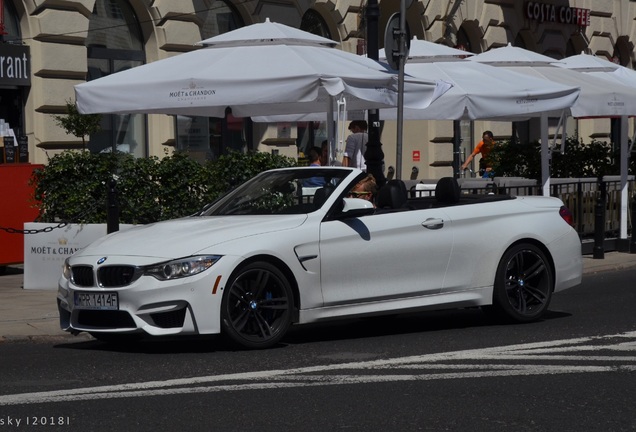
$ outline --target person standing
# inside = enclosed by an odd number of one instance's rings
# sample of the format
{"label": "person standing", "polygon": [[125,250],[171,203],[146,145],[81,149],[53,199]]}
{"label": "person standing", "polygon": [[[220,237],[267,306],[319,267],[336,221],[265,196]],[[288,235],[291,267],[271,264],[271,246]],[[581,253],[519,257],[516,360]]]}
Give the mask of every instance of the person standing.
{"label": "person standing", "polygon": [[354,120],[349,124],[349,129],[352,133],[347,137],[346,142],[342,165],[346,167],[354,167],[366,171],[366,165],[364,157],[368,140],[367,127],[367,122],[363,120]]}
{"label": "person standing", "polygon": [[479,170],[481,175],[485,178],[489,178],[492,170],[492,165],[489,160],[489,156],[495,145],[494,137],[492,131],[486,130],[482,136],[482,141],[479,142],[472,153],[468,157],[461,167],[464,171],[477,154],[481,154],[481,158],[479,161]]}

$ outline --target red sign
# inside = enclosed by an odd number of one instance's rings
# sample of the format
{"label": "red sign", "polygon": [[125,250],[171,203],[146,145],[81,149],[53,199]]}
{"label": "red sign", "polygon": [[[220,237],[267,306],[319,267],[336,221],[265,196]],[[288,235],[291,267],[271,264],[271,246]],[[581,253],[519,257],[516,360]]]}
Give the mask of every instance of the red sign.
{"label": "red sign", "polygon": [[412,154],[413,163],[414,162],[420,162],[420,151],[418,150],[414,150]]}
{"label": "red sign", "polygon": [[551,22],[565,24],[574,24],[582,27],[586,27],[590,25],[590,9],[585,9],[566,6],[559,6],[535,2],[526,2],[525,12],[526,18],[541,22]]}

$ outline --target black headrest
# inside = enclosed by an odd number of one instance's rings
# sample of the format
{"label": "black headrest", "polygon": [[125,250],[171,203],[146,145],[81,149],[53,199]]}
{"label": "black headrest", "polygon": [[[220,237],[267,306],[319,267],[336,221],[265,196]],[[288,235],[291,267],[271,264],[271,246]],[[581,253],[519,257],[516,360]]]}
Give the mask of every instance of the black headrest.
{"label": "black headrest", "polygon": [[321,208],[329,196],[333,191],[333,186],[328,184],[316,190],[314,196],[313,200],[314,208],[317,209]]}
{"label": "black headrest", "polygon": [[407,201],[407,192],[405,184],[400,180],[390,180],[379,190],[376,203],[378,208],[398,209],[404,206]]}
{"label": "black headrest", "polygon": [[443,177],[437,182],[435,190],[435,194],[437,201],[442,203],[453,204],[459,202],[460,194],[460,189],[459,185],[457,181],[454,177]]}

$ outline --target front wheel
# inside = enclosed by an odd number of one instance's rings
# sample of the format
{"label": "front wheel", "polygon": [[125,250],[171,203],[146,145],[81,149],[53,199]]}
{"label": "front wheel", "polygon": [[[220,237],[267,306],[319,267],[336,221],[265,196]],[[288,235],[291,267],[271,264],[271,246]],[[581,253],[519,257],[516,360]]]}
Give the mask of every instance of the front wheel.
{"label": "front wheel", "polygon": [[221,316],[224,335],[232,341],[242,347],[252,349],[259,349],[271,347],[280,341],[291,325],[293,302],[293,293],[289,282],[282,272],[272,264],[265,262],[254,262],[238,270],[236,274],[229,282],[223,296],[221,307]]}
{"label": "front wheel", "polygon": [[539,319],[548,308],[554,286],[554,278],[551,267],[544,253],[537,246],[530,244],[518,244],[507,250],[500,262],[496,274],[493,297],[493,310],[500,316],[516,322],[529,322]]}

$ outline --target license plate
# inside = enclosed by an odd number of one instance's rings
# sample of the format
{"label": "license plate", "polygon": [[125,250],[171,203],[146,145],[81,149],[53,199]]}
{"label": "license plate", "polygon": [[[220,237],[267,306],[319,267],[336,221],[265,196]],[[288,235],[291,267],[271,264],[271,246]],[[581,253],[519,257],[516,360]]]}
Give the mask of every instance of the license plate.
{"label": "license plate", "polygon": [[103,310],[119,310],[118,299],[118,293],[100,293],[74,292],[74,304],[76,309]]}

